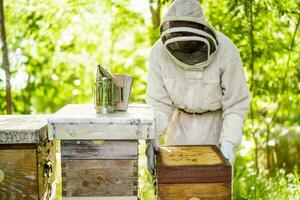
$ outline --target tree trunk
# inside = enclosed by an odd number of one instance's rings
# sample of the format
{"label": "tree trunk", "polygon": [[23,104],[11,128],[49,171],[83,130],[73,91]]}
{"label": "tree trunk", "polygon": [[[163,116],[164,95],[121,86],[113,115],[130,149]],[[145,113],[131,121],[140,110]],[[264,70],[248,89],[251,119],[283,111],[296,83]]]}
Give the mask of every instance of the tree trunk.
{"label": "tree trunk", "polygon": [[161,0],[149,0],[150,10],[151,14],[152,28],[150,35],[150,40],[151,44],[154,44],[156,42],[160,35],[159,34],[158,28],[160,27],[161,19],[160,21],[161,13]]}
{"label": "tree trunk", "polygon": [[161,8],[161,0],[150,0],[150,7],[152,23],[154,29],[158,28],[160,26],[160,22]]}
{"label": "tree trunk", "polygon": [[[250,61],[251,78],[250,87],[250,91],[253,91],[254,78],[255,70],[255,66],[254,43],[254,24],[253,17],[254,19],[253,12],[253,6],[254,2],[251,0],[250,3],[248,2],[245,2],[245,8],[248,19],[247,19],[250,26],[249,27],[248,34],[250,46],[250,56],[251,54]],[[257,139],[255,135],[256,130],[251,130],[253,139],[255,144],[255,167],[257,175],[259,173],[258,158],[258,143]],[[254,127],[254,115],[253,101],[251,101],[250,110],[251,115],[252,127]],[[250,7],[248,11],[250,13],[247,13],[247,7],[249,6],[251,6]],[[247,3],[249,3],[250,5],[247,6]]]}
{"label": "tree trunk", "polygon": [[10,76],[10,72],[8,56],[8,52],[6,43],[6,39],[5,22],[3,4],[3,0],[0,0],[0,14],[1,32],[2,50],[3,64],[3,68],[5,72],[6,80],[6,108],[7,114],[12,114],[12,104],[11,91]]}

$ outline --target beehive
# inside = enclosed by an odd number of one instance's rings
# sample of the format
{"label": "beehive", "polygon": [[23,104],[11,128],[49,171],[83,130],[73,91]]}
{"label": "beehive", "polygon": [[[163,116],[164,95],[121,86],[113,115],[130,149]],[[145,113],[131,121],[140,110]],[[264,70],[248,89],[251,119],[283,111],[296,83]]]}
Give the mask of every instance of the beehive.
{"label": "beehive", "polygon": [[107,199],[138,199],[138,139],[152,139],[154,136],[154,114],[151,106],[138,104],[140,105],[129,105],[127,112],[119,111],[112,113],[105,114],[97,113],[92,105],[68,105],[49,118],[49,136],[54,139],[61,140],[61,145],[62,189],[63,199],[71,199],[75,197],[82,199],[88,198]]}
{"label": "beehive", "polygon": [[165,146],[161,147],[157,156],[157,169],[158,195],[160,200],[217,200],[227,200],[231,199],[231,166],[216,146],[208,145],[203,146]]}
{"label": "beehive", "polygon": [[5,116],[0,116],[0,199],[8,200],[13,199],[55,199],[56,192],[55,189],[55,143],[47,139],[47,121],[45,116],[39,115],[7,115]]}

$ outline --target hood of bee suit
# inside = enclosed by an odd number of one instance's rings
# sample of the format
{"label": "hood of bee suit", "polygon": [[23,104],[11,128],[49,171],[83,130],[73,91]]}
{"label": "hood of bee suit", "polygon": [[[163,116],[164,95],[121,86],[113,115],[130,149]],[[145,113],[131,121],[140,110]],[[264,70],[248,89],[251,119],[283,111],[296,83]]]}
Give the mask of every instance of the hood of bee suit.
{"label": "hood of bee suit", "polygon": [[188,70],[201,70],[209,65],[213,60],[218,49],[218,43],[215,29],[206,21],[201,5],[200,5],[197,0],[175,0],[172,4],[164,17],[160,27],[161,39],[169,54],[175,62],[185,69]]}

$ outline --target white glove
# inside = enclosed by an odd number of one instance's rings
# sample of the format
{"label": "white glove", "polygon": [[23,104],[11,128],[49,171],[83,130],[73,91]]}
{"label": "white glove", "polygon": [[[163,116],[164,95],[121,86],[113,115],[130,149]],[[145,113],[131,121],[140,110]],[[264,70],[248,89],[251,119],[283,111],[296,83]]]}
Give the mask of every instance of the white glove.
{"label": "white glove", "polygon": [[222,143],[221,141],[221,151],[225,158],[228,159],[229,163],[233,166],[234,164],[235,156],[234,149],[235,145],[231,142],[227,141],[223,141]]}
{"label": "white glove", "polygon": [[154,139],[146,141],[147,146],[146,147],[147,164],[149,172],[153,175],[155,170],[155,155],[156,153],[159,149],[159,143],[157,139]]}

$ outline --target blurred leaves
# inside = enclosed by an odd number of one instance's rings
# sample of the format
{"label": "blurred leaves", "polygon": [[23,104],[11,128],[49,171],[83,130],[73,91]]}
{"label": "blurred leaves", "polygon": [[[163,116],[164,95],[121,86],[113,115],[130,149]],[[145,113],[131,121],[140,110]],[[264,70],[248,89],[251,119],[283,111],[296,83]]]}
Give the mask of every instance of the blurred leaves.
{"label": "blurred leaves", "polygon": [[[147,7],[139,11],[132,9],[131,4],[136,4],[141,1],[109,0],[83,0],[79,1],[71,0],[11,0],[5,2],[5,9],[7,33],[13,91],[13,109],[15,114],[40,113],[51,113],[70,103],[91,103],[93,98],[92,90],[97,64],[100,63],[111,68],[113,73],[124,73],[133,75],[134,79],[131,101],[145,102],[147,61],[150,47],[159,37],[159,31],[151,22],[150,2],[154,5],[160,2],[163,14],[172,1],[168,0],[143,0]],[[252,110],[249,114],[244,127],[244,143],[240,146],[235,168],[235,199],[294,199],[299,196],[299,171],[300,129],[299,125],[300,113],[300,33],[299,28],[300,4],[299,0],[286,1],[276,0],[235,0],[201,1],[207,20],[217,29],[229,37],[237,46],[241,54],[252,95]],[[154,192],[153,181],[146,168],[146,159],[144,155],[143,145],[141,145],[140,195],[142,199],[153,199]],[[0,113],[5,114],[5,77],[1,67],[0,72]]]}
{"label": "blurred leaves", "polygon": [[[126,73],[135,76],[132,101],[144,101],[145,93],[145,84],[146,62],[149,47],[148,38],[148,31],[143,17],[140,13],[129,10],[127,1],[49,1],[32,1],[14,0],[5,4],[5,8],[8,40],[12,72],[13,98],[14,113],[31,113],[54,112],[67,103],[92,102],[92,88],[96,66],[99,62],[110,67],[113,73]],[[4,114],[4,103],[3,76],[0,76],[0,99],[0,112]]]}

